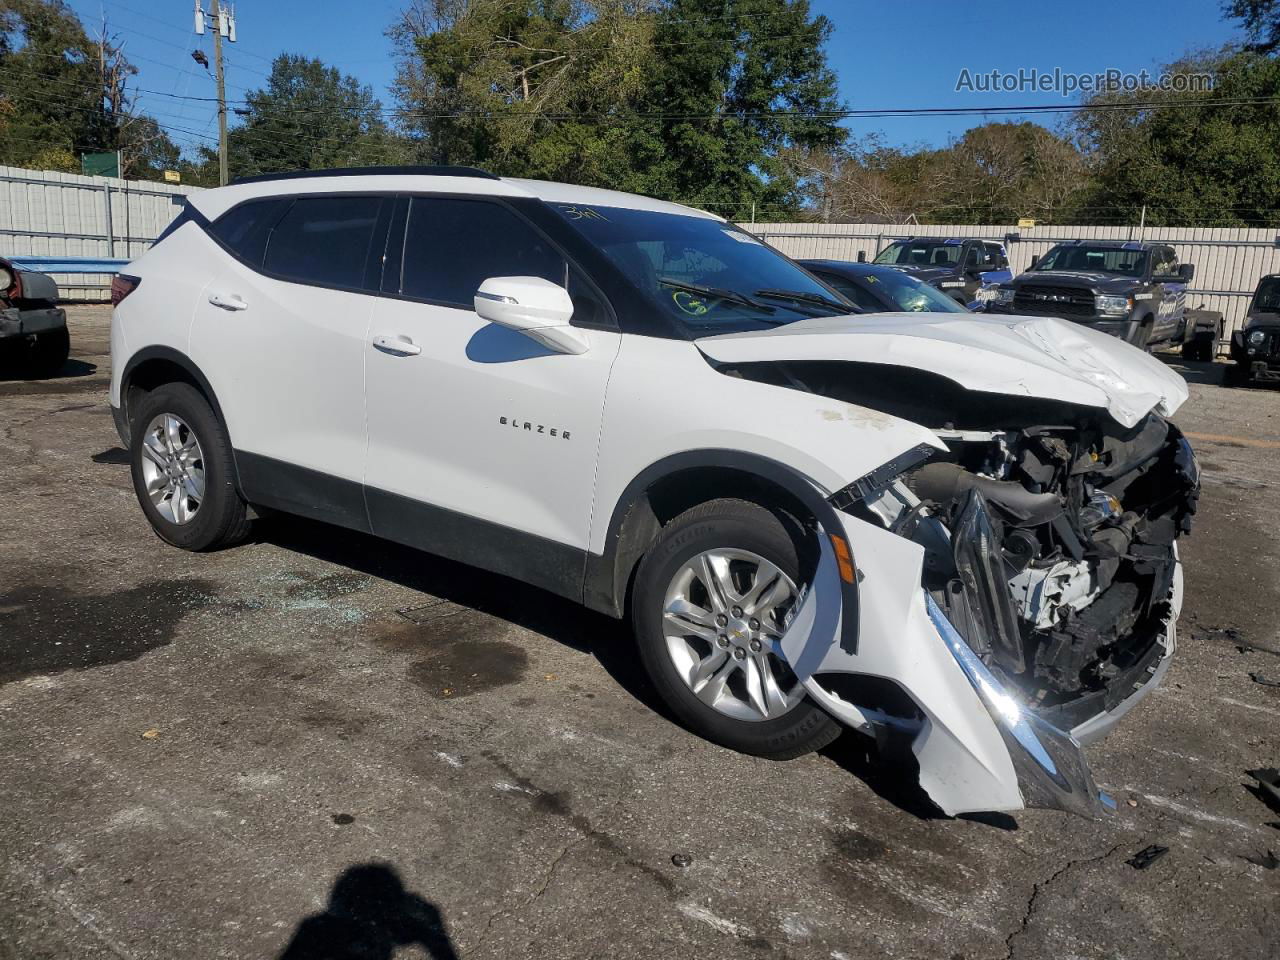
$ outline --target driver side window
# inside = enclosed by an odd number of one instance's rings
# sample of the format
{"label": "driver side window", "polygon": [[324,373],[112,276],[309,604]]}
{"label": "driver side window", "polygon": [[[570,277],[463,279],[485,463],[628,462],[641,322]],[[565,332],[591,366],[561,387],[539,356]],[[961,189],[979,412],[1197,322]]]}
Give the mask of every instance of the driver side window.
{"label": "driver side window", "polygon": [[412,197],[404,237],[400,286],[397,292],[402,296],[471,311],[476,290],[487,278],[502,276],[538,276],[566,288],[574,302],[573,323],[593,326],[610,325],[607,308],[591,286],[541,234],[513,211],[491,201],[443,197]]}
{"label": "driver side window", "polygon": [[1172,248],[1164,247],[1157,250],[1153,267],[1153,278],[1161,278],[1176,277],[1178,273],[1178,266],[1176,254]]}

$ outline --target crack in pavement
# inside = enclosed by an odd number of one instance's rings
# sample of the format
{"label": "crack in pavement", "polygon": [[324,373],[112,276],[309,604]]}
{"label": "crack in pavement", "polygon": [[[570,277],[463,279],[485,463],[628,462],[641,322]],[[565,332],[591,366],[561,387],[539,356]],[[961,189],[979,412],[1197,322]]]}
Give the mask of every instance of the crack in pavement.
{"label": "crack in pavement", "polygon": [[1099,855],[1071,860],[1044,880],[1035,883],[1028,899],[1020,925],[1006,937],[1005,944],[1006,952],[1003,960],[1012,960],[1014,953],[1014,940],[1028,929],[1041,892],[1047,888],[1065,874],[1076,867],[1105,861],[1131,841],[1124,841],[1113,846],[1106,852]]}
{"label": "crack in pavement", "polygon": [[500,907],[489,916],[475,944],[475,949],[479,951],[488,937],[494,924],[499,920],[514,916],[526,910],[548,890],[560,865],[574,849],[592,839],[590,835],[582,834],[565,844],[552,860],[545,871],[542,880],[533,891],[523,902],[514,907]]}

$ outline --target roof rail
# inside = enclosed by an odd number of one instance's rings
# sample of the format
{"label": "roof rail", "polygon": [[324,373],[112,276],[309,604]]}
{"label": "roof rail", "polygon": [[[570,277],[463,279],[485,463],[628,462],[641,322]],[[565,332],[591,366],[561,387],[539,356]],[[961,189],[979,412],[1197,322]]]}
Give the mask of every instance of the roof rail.
{"label": "roof rail", "polygon": [[418,176],[444,176],[500,180],[495,174],[477,168],[462,166],[430,165],[417,166],[411,165],[376,166],[306,170],[272,173],[240,178],[231,181],[232,185],[266,182],[279,180],[349,176],[407,175]]}

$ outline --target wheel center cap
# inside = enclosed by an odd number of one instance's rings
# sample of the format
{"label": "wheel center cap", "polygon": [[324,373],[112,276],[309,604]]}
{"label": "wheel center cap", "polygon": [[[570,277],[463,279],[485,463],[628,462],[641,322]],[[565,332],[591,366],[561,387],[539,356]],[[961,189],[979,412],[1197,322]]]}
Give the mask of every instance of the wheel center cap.
{"label": "wheel center cap", "polygon": [[737,618],[731,618],[728,623],[726,630],[731,640],[738,644],[745,644],[750,638],[751,632],[748,620]]}

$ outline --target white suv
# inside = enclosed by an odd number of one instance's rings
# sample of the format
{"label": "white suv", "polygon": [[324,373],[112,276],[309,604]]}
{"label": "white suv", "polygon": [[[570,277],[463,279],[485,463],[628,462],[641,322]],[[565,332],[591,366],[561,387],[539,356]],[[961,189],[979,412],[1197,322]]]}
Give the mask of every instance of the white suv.
{"label": "white suv", "polygon": [[164,541],[194,551],[226,546],[246,535],[253,506],[298,514],[404,543],[530,583],[632,623],[640,657],[660,694],[685,724],[716,742],[766,757],[791,758],[829,743],[843,727],[911,743],[923,786],[944,811],[1010,810],[1034,803],[1092,813],[1101,801],[1079,752],[1155,685],[1167,666],[1182,589],[1175,542],[1194,510],[1199,475],[1190,448],[1166,418],[1187,398],[1185,383],[1156,360],[1114,339],[1055,319],[957,314],[859,315],[841,295],[744,230],[706,212],[612,191],[496,177],[461,168],[391,168],[270,176],[199,193],[153,247],[115,280],[111,400],[143,512]]}

